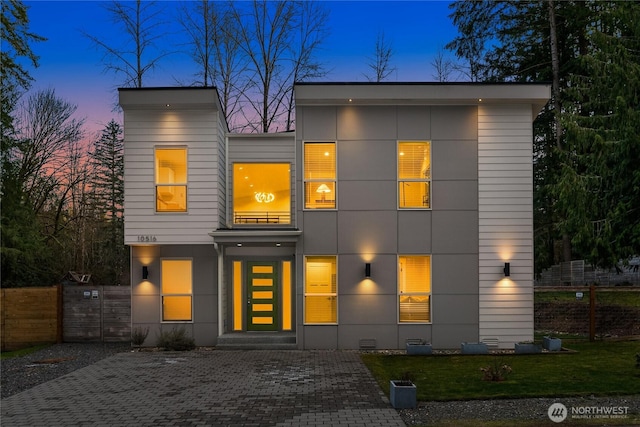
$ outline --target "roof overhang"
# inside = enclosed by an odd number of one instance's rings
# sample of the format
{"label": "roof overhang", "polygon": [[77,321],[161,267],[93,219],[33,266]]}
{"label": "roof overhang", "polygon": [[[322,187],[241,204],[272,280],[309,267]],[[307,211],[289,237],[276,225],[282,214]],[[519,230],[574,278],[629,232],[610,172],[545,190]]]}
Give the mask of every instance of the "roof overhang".
{"label": "roof overhang", "polygon": [[427,106],[448,105],[518,104],[531,104],[534,118],[545,105],[551,97],[551,85],[546,83],[389,83],[296,83],[295,88],[296,106],[331,106],[364,105],[368,106],[383,105],[423,105]]}
{"label": "roof overhang", "polygon": [[147,110],[152,109],[164,110],[171,109],[181,110],[190,109],[210,109],[221,110],[217,89],[214,87],[146,87],[144,88],[119,88],[119,103],[124,110],[143,109]]}
{"label": "roof overhang", "polygon": [[295,245],[303,232],[299,230],[265,229],[258,230],[252,229],[218,229],[208,234],[213,238],[215,243],[226,245],[233,244],[244,244],[257,246],[264,245],[271,245],[279,243],[287,246]]}

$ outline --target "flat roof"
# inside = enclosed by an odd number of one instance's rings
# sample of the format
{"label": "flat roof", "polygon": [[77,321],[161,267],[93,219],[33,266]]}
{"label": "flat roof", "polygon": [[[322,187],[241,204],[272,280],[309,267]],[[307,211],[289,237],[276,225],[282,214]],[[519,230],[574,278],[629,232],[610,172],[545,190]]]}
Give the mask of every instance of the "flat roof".
{"label": "flat roof", "polygon": [[421,82],[382,82],[378,83],[360,82],[297,82],[295,86],[295,93],[296,105],[301,106],[326,105],[480,105],[484,103],[495,104],[531,104],[538,111],[544,107],[551,95],[551,83],[471,83],[453,82],[449,83]]}

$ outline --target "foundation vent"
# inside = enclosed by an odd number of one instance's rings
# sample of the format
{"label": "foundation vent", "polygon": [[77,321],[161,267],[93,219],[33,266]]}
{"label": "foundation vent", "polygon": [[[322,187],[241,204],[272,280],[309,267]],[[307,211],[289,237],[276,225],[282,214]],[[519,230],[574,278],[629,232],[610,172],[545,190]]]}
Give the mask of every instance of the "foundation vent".
{"label": "foundation vent", "polygon": [[499,344],[499,339],[497,338],[485,338],[481,341],[487,345],[487,347],[493,348],[497,348]]}
{"label": "foundation vent", "polygon": [[375,349],[377,348],[377,344],[376,339],[360,339],[359,342],[359,348],[363,350],[371,349]]}

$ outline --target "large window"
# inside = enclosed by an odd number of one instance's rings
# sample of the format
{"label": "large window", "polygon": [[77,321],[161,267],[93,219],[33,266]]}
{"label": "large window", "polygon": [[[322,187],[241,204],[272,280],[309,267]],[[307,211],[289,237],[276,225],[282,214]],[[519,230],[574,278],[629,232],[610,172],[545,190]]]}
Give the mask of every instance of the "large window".
{"label": "large window", "polygon": [[430,142],[398,142],[398,206],[401,208],[409,208],[414,209],[431,207],[431,147]]}
{"label": "large window", "polygon": [[431,256],[399,256],[398,261],[398,290],[399,312],[399,322],[427,323],[431,322]]}
{"label": "large window", "polygon": [[291,220],[291,168],[289,163],[234,163],[233,168],[233,196],[234,224],[290,224]]}
{"label": "large window", "polygon": [[305,304],[304,311],[305,323],[312,324],[337,323],[337,299],[336,260],[336,256],[307,256],[305,259]]}
{"label": "large window", "polygon": [[161,260],[162,288],[162,321],[192,321],[192,260],[173,260],[165,259]]}
{"label": "large window", "polygon": [[155,174],[156,196],[156,212],[187,212],[187,148],[156,148],[155,153]]}
{"label": "large window", "polygon": [[336,209],[336,144],[333,142],[329,143],[307,142],[304,145],[304,177],[305,209]]}

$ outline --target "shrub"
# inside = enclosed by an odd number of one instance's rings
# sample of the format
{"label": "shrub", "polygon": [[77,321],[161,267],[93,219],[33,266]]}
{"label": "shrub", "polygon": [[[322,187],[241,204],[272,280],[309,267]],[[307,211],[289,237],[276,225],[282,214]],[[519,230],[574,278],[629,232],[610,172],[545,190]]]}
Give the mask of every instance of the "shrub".
{"label": "shrub", "polygon": [[512,371],[511,367],[505,363],[501,363],[501,362],[498,358],[494,358],[494,360],[492,364],[488,366],[480,368],[480,371],[483,372],[483,380],[488,381],[504,381],[507,377]]}
{"label": "shrub", "polygon": [[143,344],[147,337],[149,332],[149,327],[144,328],[140,327],[135,327],[132,331],[131,336],[131,340],[133,345],[137,346],[141,346]]}
{"label": "shrub", "polygon": [[161,331],[157,338],[157,346],[168,351],[187,351],[195,349],[195,342],[193,338],[188,335],[184,327],[176,328],[166,331]]}

